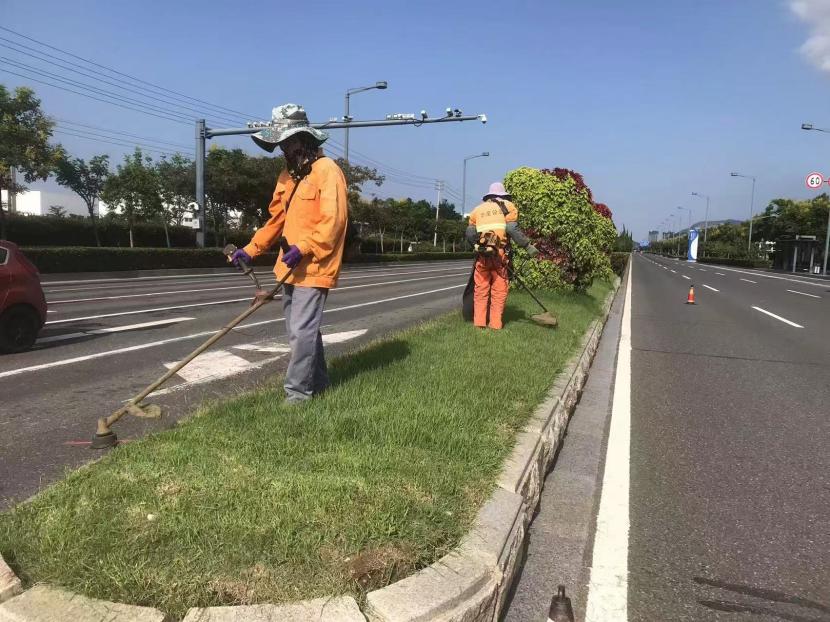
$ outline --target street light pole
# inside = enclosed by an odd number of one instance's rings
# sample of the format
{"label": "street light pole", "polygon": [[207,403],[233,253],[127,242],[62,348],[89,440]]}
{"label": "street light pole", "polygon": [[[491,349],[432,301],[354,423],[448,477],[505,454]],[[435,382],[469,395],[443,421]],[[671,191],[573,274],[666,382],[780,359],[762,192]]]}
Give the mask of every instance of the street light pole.
{"label": "street light pole", "polygon": [[439,213],[441,201],[441,193],[443,189],[444,185],[444,181],[440,180],[436,180],[436,184],[435,187],[438,193],[437,199],[436,210],[435,223],[434,236],[433,247],[437,246],[437,231],[438,227]]}
{"label": "street light pole", "polygon": [[750,207],[749,232],[748,233],[748,254],[751,260],[751,251],[752,235],[754,212],[754,195],[756,178],[752,176],[733,172],[729,175],[733,177],[740,177],[750,179],[752,180],[751,200]]}
{"label": "street light pole", "polygon": [[692,196],[697,196],[701,198],[705,198],[706,200],[705,222],[704,225],[704,247],[707,239],[708,222],[708,218],[710,199],[709,195],[703,195],[696,192],[691,192]]}
{"label": "street light pole", "polygon": [[[679,205],[676,209],[681,211],[685,209],[689,214],[689,224],[687,232],[687,243],[690,236],[691,228],[691,209],[680,206]],[[682,217],[678,216],[679,224],[678,222],[680,228],[682,225]],[[678,238],[678,257],[680,253],[680,241]]]}
{"label": "street light pole", "polygon": [[466,166],[468,160],[473,159],[480,157],[488,157],[490,152],[482,152],[482,153],[464,158],[463,165],[462,193],[462,219],[466,214]]}
{"label": "street light pole", "polygon": [[[823,268],[822,272],[824,277],[828,276],[827,268],[828,264],[828,255],[830,255],[830,209],[828,215],[827,229],[826,233],[824,254],[823,259]],[[803,123],[801,127],[804,130],[811,130],[830,133],[830,130],[815,127],[811,124]]]}
{"label": "street light pole", "polygon": [[[384,90],[389,86],[386,81],[378,81],[375,85],[364,87],[359,87],[346,90],[345,99],[345,103],[344,122],[348,123],[351,119],[350,114],[350,96],[356,93],[374,89]],[[345,129],[344,160],[348,164],[349,162],[349,129],[347,125]]]}

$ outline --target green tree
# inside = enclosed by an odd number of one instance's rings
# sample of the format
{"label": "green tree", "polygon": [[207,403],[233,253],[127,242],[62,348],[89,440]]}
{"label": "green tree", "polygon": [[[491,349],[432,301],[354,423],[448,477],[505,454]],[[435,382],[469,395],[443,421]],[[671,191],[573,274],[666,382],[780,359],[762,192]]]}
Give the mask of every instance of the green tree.
{"label": "green tree", "polygon": [[[164,210],[161,199],[158,180],[154,168],[152,158],[144,155],[137,147],[132,155],[126,155],[123,164],[118,165],[116,173],[110,175],[105,184],[101,197],[108,205],[109,210],[113,213],[118,213],[127,223],[131,248],[135,246],[133,228],[139,218],[155,219],[162,218]],[[169,234],[166,242],[170,245]]]}
{"label": "green tree", "polygon": [[[39,101],[31,89],[24,87],[16,88],[13,95],[0,83],[0,190],[7,190],[10,196],[14,193],[27,190],[25,186],[12,183],[10,169],[14,167],[21,172],[26,183],[47,179],[53,168],[55,162],[63,153],[62,147],[49,144],[54,124],[41,110]],[[0,239],[6,239],[6,219],[2,204],[0,202]]]}
{"label": "green tree", "polygon": [[58,218],[65,218],[67,214],[67,210],[63,206],[57,205],[51,205],[48,209],[48,216]]}
{"label": "green tree", "polygon": [[100,197],[109,174],[109,155],[100,155],[92,157],[88,164],[82,159],[69,157],[65,155],[57,160],[54,171],[58,183],[69,188],[81,197],[87,208],[93,229],[96,245],[101,247],[95,215],[95,203]]}
{"label": "green tree", "polygon": [[155,173],[166,221],[174,224],[181,225],[189,203],[195,201],[195,167],[193,161],[180,154],[175,154],[169,160],[163,156],[155,165]]}
{"label": "green tree", "polygon": [[614,244],[614,251],[619,252],[631,252],[634,247],[634,242],[632,234],[623,226],[623,230],[618,234]]}

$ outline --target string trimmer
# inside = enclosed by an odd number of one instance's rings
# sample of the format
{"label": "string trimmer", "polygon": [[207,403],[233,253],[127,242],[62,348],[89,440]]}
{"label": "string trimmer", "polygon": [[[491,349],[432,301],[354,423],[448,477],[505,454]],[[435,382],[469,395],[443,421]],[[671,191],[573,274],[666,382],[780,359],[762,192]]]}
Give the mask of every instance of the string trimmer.
{"label": "string trimmer", "polygon": [[[243,321],[272,299],[280,290],[293,271],[292,267],[285,275],[271,290],[262,290],[252,268],[240,259],[239,261],[244,274],[250,276],[257,287],[257,293],[250,307],[236,317],[163,375],[136,395],[123,406],[107,417],[103,417],[98,420],[97,429],[90,446],[94,449],[104,449],[117,445],[117,437],[110,427],[125,414],[146,418],[160,418],[162,409],[157,405],[142,405],[142,401],[194,359],[227,334]],[[224,250],[230,262],[230,257],[237,248],[229,244]],[[280,238],[279,243],[284,253],[289,249],[285,238]]]}
{"label": "string trimmer", "polygon": [[507,269],[512,279],[519,283],[531,297],[542,309],[544,313],[533,315],[532,314],[531,319],[538,324],[546,326],[555,327],[558,325],[558,321],[556,317],[550,313],[540,300],[538,299],[530,289],[519,277],[515,270],[511,268],[509,263],[505,263]]}

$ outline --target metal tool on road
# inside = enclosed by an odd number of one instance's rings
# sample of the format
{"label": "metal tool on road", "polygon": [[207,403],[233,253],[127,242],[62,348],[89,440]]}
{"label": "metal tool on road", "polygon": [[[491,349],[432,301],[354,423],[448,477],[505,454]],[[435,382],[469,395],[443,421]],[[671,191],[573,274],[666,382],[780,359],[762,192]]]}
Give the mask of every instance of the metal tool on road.
{"label": "metal tool on road", "polygon": [[548,311],[548,310],[543,304],[533,293],[530,289],[521,279],[516,272],[510,266],[508,262],[506,266],[511,278],[516,280],[542,309],[543,313],[530,316],[532,321],[544,326],[555,327],[558,325],[558,321],[556,317]]}
{"label": "metal tool on road", "polygon": [[[104,449],[116,446],[118,442],[117,436],[110,427],[125,414],[129,414],[143,418],[160,418],[162,409],[157,405],[142,405],[141,402],[180,370],[227,334],[243,321],[272,299],[282,288],[284,284],[293,272],[294,268],[290,268],[284,277],[271,290],[260,290],[264,295],[257,295],[250,307],[236,317],[158,379],[148,386],[135,396],[125,405],[117,410],[107,417],[103,417],[98,420],[96,432],[92,440],[91,449]],[[285,253],[289,247],[285,238],[279,238],[279,245]]]}

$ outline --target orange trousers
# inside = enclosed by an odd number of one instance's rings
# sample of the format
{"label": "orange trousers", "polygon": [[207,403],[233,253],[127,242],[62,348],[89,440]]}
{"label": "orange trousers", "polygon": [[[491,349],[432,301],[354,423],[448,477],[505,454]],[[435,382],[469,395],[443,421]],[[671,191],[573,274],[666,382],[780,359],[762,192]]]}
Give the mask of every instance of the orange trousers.
{"label": "orange trousers", "polygon": [[505,258],[501,256],[491,257],[478,256],[475,263],[474,280],[474,325],[478,327],[488,327],[488,303],[489,305],[489,327],[495,329],[503,328],[502,317],[508,293],[508,276]]}

